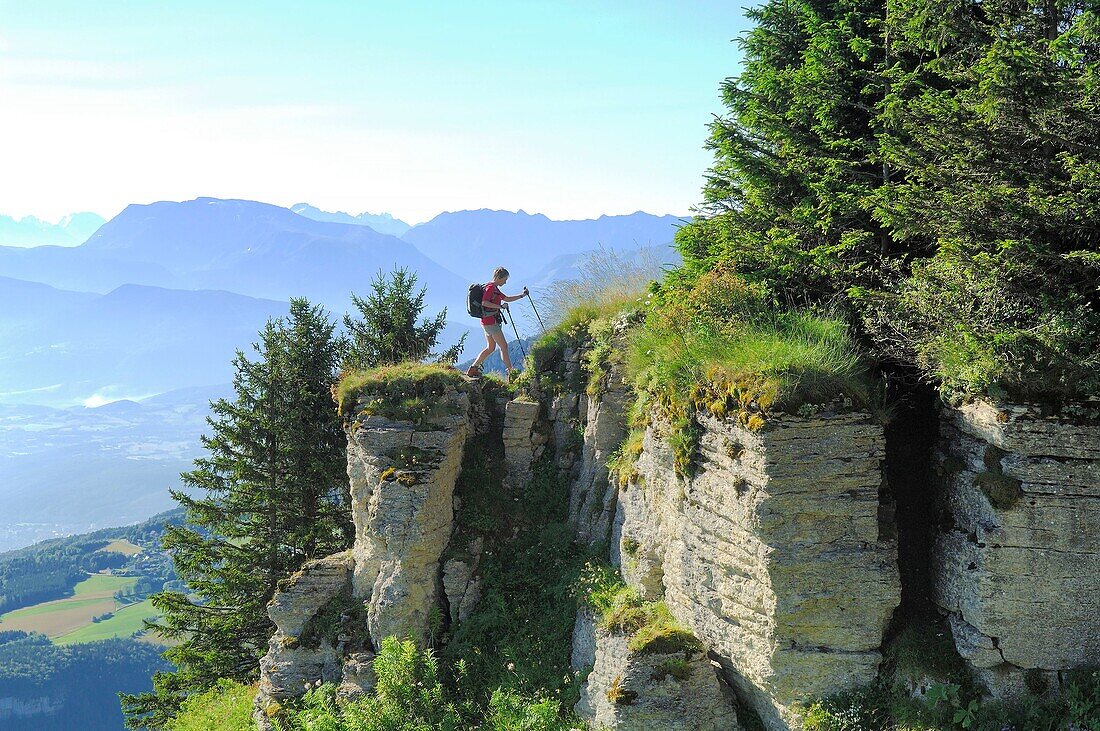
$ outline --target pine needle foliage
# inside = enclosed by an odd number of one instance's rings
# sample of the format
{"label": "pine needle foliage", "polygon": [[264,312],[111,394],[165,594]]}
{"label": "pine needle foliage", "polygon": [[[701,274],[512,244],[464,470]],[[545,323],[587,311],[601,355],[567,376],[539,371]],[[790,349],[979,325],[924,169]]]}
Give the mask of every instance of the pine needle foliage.
{"label": "pine needle foliage", "polygon": [[462,351],[465,339],[465,333],[458,343],[437,354],[432,353],[446,325],[446,307],[433,317],[420,320],[425,304],[426,288],[416,288],[417,274],[405,268],[397,268],[387,274],[378,272],[370,284],[370,291],[364,298],[352,293],[352,303],[358,311],[358,318],[346,314],[343,321],[350,340],[344,367],[348,369],[369,369],[380,365],[411,361],[422,361],[430,358],[449,365],[455,363]]}
{"label": "pine needle foliage", "polygon": [[187,509],[187,523],[169,527],[163,542],[187,591],[165,591],[151,597],[162,618],[148,627],[176,642],[165,654],[177,667],[176,672],[156,674],[153,693],[122,697],[129,728],[163,728],[187,696],[208,689],[219,677],[250,683],[258,675],[258,662],[274,629],[265,609],[279,582],[309,560],[347,548],[353,538],[342,424],[333,408],[330,391],[343,348],[324,310],[303,299],[293,299],[287,318],[268,321],[254,346],[255,360],[238,351],[234,364],[235,399],[214,401],[202,443],[206,452],[182,478],[188,489],[172,491],[173,498]]}

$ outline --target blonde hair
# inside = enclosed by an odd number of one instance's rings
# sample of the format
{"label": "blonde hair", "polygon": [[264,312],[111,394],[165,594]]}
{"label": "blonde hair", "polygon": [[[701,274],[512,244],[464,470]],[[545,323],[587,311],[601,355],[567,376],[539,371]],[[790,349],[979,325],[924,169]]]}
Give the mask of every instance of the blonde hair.
{"label": "blonde hair", "polygon": [[493,279],[496,280],[508,277],[509,273],[507,269],[503,267],[497,267],[493,273]]}

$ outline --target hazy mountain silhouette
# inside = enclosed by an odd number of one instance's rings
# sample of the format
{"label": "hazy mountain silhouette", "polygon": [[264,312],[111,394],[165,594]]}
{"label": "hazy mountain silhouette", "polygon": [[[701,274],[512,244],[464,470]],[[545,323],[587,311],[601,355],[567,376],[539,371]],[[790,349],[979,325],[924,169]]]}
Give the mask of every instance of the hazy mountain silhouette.
{"label": "hazy mountain silhouette", "polygon": [[220,289],[256,297],[282,299],[302,295],[340,311],[346,308],[350,291],[364,292],[373,274],[401,265],[415,271],[428,290],[428,304],[435,307],[448,302],[459,303],[467,285],[406,242],[377,232],[367,226],[314,221],[281,207],[249,201],[202,198],[193,201],[132,205],[102,227],[83,245],[71,248],[43,247],[32,249],[0,248],[0,276],[42,282],[66,289],[105,292],[127,283],[182,289]]}
{"label": "hazy mountain silhouette", "polygon": [[365,225],[380,233],[391,235],[399,237],[411,227],[404,221],[395,218],[388,213],[374,214],[366,212],[353,216],[344,212],[327,212],[305,203],[297,203],[289,209],[298,214],[317,221],[333,222],[357,225]]}
{"label": "hazy mountain silhouette", "polygon": [[495,266],[506,266],[512,274],[512,284],[523,284],[558,256],[588,251],[602,246],[623,250],[670,243],[681,220],[674,215],[658,216],[642,212],[617,216],[602,216],[598,219],[555,221],[543,215],[483,209],[440,214],[428,222],[413,227],[401,237],[434,261],[471,281],[486,281]]}
{"label": "hazy mountain silhouette", "polygon": [[106,220],[94,213],[84,212],[72,214],[63,218],[56,224],[41,220],[33,216],[28,216],[18,219],[5,215],[0,215],[0,245],[10,245],[24,247],[48,245],[74,246],[83,242],[97,230]]}
{"label": "hazy mountain silhouette", "polygon": [[102,399],[143,396],[188,386],[230,381],[235,349],[247,351],[268,318],[285,316],[289,308],[286,302],[254,298],[222,291],[183,291],[127,284],[105,295],[67,292],[42,285],[0,278],[0,305],[26,298],[29,307],[15,315],[11,312],[0,319],[0,403],[30,403],[56,406],[81,402],[96,395]]}

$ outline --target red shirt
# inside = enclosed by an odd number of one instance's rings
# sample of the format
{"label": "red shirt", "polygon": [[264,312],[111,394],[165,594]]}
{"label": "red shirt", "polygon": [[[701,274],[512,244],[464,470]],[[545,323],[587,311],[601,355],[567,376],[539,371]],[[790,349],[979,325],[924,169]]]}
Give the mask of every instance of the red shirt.
{"label": "red shirt", "polygon": [[[485,285],[482,300],[490,302],[499,306],[503,300],[504,296],[495,283],[491,282]],[[498,310],[491,311],[484,310],[490,314],[481,318],[482,325],[492,325],[498,323]]]}

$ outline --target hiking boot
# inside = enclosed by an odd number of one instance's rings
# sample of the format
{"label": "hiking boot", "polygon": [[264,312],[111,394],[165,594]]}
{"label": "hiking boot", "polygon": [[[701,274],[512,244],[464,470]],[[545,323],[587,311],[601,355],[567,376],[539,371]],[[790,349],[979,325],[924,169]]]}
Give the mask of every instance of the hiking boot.
{"label": "hiking boot", "polygon": [[473,365],[468,368],[466,372],[466,376],[474,378],[480,377],[482,374],[482,370],[480,366]]}

